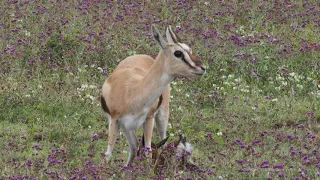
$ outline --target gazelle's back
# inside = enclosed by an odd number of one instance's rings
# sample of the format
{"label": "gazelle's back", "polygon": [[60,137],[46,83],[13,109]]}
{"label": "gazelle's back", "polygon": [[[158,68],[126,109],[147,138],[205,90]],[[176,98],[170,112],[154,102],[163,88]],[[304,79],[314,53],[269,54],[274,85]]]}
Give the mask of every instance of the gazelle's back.
{"label": "gazelle's back", "polygon": [[[147,73],[155,61],[151,56],[145,55],[134,55],[128,57],[119,63],[119,64],[108,78],[102,88],[108,88],[108,90],[103,91],[104,96],[106,99],[107,104],[110,109],[110,115],[122,114],[130,111],[131,107],[123,107],[129,104],[126,100],[130,99],[130,90],[124,92],[123,89],[128,87],[135,86],[137,82],[143,78]],[[113,99],[113,97],[118,97],[116,102]],[[126,92],[126,95],[121,93]]]}

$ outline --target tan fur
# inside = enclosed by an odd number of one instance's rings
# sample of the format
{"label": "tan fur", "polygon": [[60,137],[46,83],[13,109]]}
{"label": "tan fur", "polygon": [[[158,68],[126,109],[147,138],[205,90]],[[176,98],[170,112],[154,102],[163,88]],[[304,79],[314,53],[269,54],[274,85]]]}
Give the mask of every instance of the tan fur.
{"label": "tan fur", "polygon": [[[142,92],[149,93],[141,87],[146,87],[146,83],[154,83],[154,88],[160,85],[155,82],[141,81],[148,72],[155,61],[152,57],[145,55],[134,55],[136,56],[131,56],[120,62],[112,74],[108,78],[103,86],[102,91],[102,96],[107,97],[106,101],[110,112],[110,117],[118,117],[123,114],[126,114],[130,112],[134,112],[138,109],[140,109],[143,104],[139,104],[142,100]],[[159,70],[156,68],[153,74],[159,74]],[[165,102],[166,100],[164,99],[169,97],[163,97]],[[154,105],[155,107],[157,102],[155,102]]]}
{"label": "tan fur", "polygon": [[189,52],[187,52],[193,62],[195,62],[197,59],[197,57],[193,55]]}

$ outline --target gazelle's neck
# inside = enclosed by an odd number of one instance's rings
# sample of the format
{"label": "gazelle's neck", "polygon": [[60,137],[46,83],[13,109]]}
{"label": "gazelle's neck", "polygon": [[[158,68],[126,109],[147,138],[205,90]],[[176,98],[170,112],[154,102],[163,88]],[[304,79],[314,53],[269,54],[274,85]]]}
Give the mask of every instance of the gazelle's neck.
{"label": "gazelle's neck", "polygon": [[166,71],[166,67],[165,58],[162,51],[160,51],[155,61],[144,78],[135,85],[135,90],[136,88],[138,97],[134,98],[135,100],[136,105],[133,106],[137,106],[139,103],[143,108],[147,107],[151,107],[163,92],[166,86],[173,80],[173,76],[167,73]]}

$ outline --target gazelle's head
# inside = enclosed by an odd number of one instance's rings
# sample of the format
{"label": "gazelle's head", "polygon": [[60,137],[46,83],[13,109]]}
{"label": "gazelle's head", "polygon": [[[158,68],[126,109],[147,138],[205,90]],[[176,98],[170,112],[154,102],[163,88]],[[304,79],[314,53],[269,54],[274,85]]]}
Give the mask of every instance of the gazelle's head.
{"label": "gazelle's head", "polygon": [[181,42],[180,38],[172,31],[171,26],[168,26],[166,30],[166,36],[167,40],[164,39],[155,26],[152,26],[152,32],[153,36],[156,41],[160,46],[162,50],[161,50],[157,59],[161,61],[165,61],[166,68],[165,71],[169,74],[175,76],[180,76],[189,77],[200,76],[204,74],[206,69],[201,60],[192,54],[192,49],[186,44]]}

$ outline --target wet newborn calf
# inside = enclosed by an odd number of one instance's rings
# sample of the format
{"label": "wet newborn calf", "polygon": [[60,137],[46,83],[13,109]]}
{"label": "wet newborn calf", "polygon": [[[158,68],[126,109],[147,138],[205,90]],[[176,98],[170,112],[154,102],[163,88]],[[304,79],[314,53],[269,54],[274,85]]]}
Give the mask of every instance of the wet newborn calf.
{"label": "wet newborn calf", "polygon": [[[162,148],[161,147],[165,144],[168,139],[168,137],[165,139],[156,144],[152,143],[151,147],[152,147],[153,151],[152,152],[152,159],[155,166],[154,172],[158,175],[163,174],[168,174],[169,172],[174,173],[178,173],[176,172],[186,170],[190,170],[194,171],[199,169],[192,161],[192,147],[190,143],[186,142],[186,138],[182,133],[179,137],[179,140],[171,142],[167,144]],[[143,149],[140,148],[138,152],[138,156],[142,154]],[[144,142],[142,137],[142,147],[144,147]]]}

